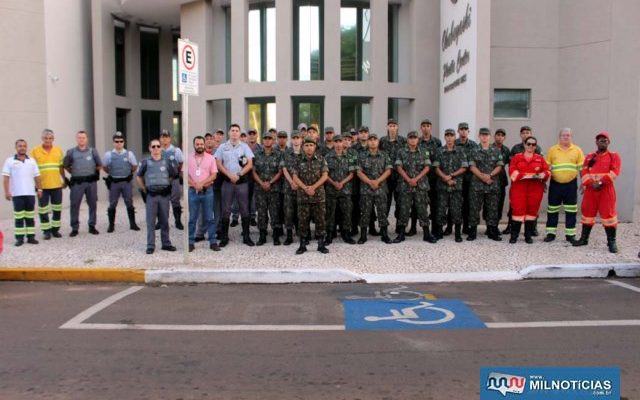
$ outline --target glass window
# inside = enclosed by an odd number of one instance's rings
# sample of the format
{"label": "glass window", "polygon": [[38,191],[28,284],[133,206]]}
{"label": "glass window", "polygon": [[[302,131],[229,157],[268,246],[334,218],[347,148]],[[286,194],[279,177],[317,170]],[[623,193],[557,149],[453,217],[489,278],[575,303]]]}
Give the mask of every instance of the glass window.
{"label": "glass window", "polygon": [[266,97],[264,98],[247,98],[248,116],[247,127],[255,129],[258,133],[258,138],[261,142],[262,133],[271,128],[276,128],[276,105],[274,97]]}
{"label": "glass window", "polygon": [[249,81],[275,81],[275,22],[275,5],[262,3],[257,6],[253,7],[249,10],[248,23],[248,50],[249,72]]}
{"label": "glass window", "polygon": [[371,71],[371,37],[370,33],[371,25],[371,15],[368,1],[351,1],[343,0],[340,12],[341,38],[341,79],[354,81],[369,80]]}
{"label": "glass window", "polygon": [[178,84],[178,44],[179,34],[174,34],[173,37],[172,60],[172,101],[179,101],[180,99]]}
{"label": "glass window", "polygon": [[227,128],[231,123],[231,99],[219,99],[217,100],[207,100],[207,120],[206,125],[208,130],[212,131],[218,129],[222,129],[226,134]]}
{"label": "glass window", "polygon": [[323,0],[300,0],[295,2],[293,13],[294,19],[293,36],[294,42],[293,46],[294,80],[323,80],[323,27],[324,23],[323,18]]}
{"label": "glass window", "polygon": [[292,97],[293,113],[293,126],[296,130],[299,123],[304,123],[308,125],[313,124],[318,125],[321,136],[323,131],[324,107],[324,97],[310,97],[302,96],[300,97]]}
{"label": "glass window", "polygon": [[147,27],[140,27],[140,64],[141,72],[140,76],[141,86],[141,97],[144,99],[159,99],[159,29]]}
{"label": "glass window", "polygon": [[225,83],[231,83],[232,72],[231,71],[231,11],[229,6],[223,8],[225,15]]}
{"label": "glass window", "polygon": [[141,110],[141,125],[142,145],[144,150],[148,152],[148,147],[151,140],[159,137],[160,131],[160,118],[161,112],[159,111]]}
{"label": "glass window", "polygon": [[530,118],[530,107],[531,89],[494,89],[494,118]]}
{"label": "glass window", "polygon": [[116,131],[122,132],[122,133],[126,141],[127,133],[127,118],[129,110],[125,109],[116,108]]}
{"label": "glass window", "polygon": [[404,123],[408,123],[412,119],[413,99],[411,98],[388,98],[388,111],[387,118],[391,119],[392,118],[397,120],[402,127]]}
{"label": "glass window", "polygon": [[172,122],[172,137],[173,143],[180,147],[182,146],[182,113],[179,111],[173,113]]}
{"label": "glass window", "polygon": [[399,48],[399,12],[400,4],[389,4],[388,11],[388,82],[399,82],[399,54],[398,56]]}
{"label": "glass window", "polygon": [[347,132],[353,129],[358,129],[359,127],[364,125],[369,126],[371,123],[371,113],[370,98],[366,97],[341,97],[341,132]]}
{"label": "glass window", "polygon": [[114,33],[115,55],[115,87],[116,95],[124,96],[126,95],[125,60],[125,32],[126,24],[122,21],[118,20],[114,20]]}

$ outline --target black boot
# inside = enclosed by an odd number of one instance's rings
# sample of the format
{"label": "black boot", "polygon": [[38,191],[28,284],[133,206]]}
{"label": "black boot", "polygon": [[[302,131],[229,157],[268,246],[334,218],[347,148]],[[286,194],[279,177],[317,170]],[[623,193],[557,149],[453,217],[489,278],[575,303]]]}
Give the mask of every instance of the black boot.
{"label": "black boot", "polygon": [[536,220],[532,221],[533,222],[531,230],[531,236],[537,237],[538,235],[539,237],[539,233],[537,229],[538,221],[536,217]]}
{"label": "black boot", "polygon": [[398,231],[398,235],[397,236],[393,241],[393,243],[400,243],[404,241],[405,239],[405,230],[406,226],[402,225],[397,225],[396,231],[397,230]]}
{"label": "black boot", "polygon": [[411,220],[411,225],[409,231],[405,235],[410,237],[413,236],[417,234],[417,217],[412,217]]}
{"label": "black boot", "polygon": [[610,253],[618,253],[618,249],[616,243],[616,227],[605,227],[606,234],[607,238],[607,242],[608,248]]}
{"label": "black boot", "polygon": [[281,245],[280,239],[279,239],[282,234],[282,228],[277,228],[273,230],[273,242],[274,246],[278,246]]}
{"label": "black boot", "polygon": [[438,241],[437,240],[430,232],[428,226],[424,226],[423,229],[423,241],[431,243],[435,243]]}
{"label": "black boot", "polygon": [[268,230],[263,230],[261,229],[259,233],[259,239],[256,244],[257,246],[261,246],[265,244],[266,243],[267,231]]}
{"label": "black boot", "polygon": [[512,221],[510,218],[509,220],[506,227],[501,233],[507,235],[511,233],[511,225]]}
{"label": "black boot", "polygon": [[225,247],[229,242],[229,229],[230,221],[227,217],[226,219],[222,218],[221,221],[220,238],[219,243],[220,247]]}
{"label": "black boot", "polygon": [[115,224],[116,209],[112,209],[110,208],[107,210],[108,214],[108,220],[109,224],[108,227],[107,232],[110,233],[114,232]]}
{"label": "black boot", "polygon": [[387,227],[381,227],[380,230],[381,241],[387,244],[391,244],[394,242],[389,238],[388,234]]}
{"label": "black boot", "polygon": [[438,240],[442,239],[444,235],[443,236],[442,226],[434,223],[432,228],[433,236],[436,240]]}
{"label": "black boot", "polygon": [[325,254],[329,253],[329,248],[328,250],[325,246],[325,236],[320,236],[320,239],[319,237],[318,242],[317,251],[323,253],[321,254]]}
{"label": "black boot", "polygon": [[286,238],[283,244],[287,246],[293,243],[293,229],[286,229]]}
{"label": "black boot", "polygon": [[556,235],[551,233],[547,233],[546,237],[542,240],[547,243],[554,241],[556,237]]}
{"label": "black boot", "polygon": [[510,238],[509,243],[513,244],[516,243],[521,230],[522,222],[516,221],[511,221],[510,226],[509,224],[510,230]]}
{"label": "black boot", "polygon": [[230,225],[232,227],[234,227],[238,226],[239,222],[238,223],[238,219],[237,217],[233,217],[231,222]]}
{"label": "black boot", "polygon": [[332,244],[333,239],[334,235],[334,232],[332,231],[328,231],[323,243],[327,246],[331,244]]}
{"label": "black boot", "polygon": [[532,244],[533,242],[532,236],[533,237],[534,235],[535,237],[534,232],[536,228],[536,221],[525,221],[525,226],[524,230],[525,242],[528,244]]}
{"label": "black boot", "polygon": [[581,236],[578,240],[573,242],[572,245],[577,247],[579,246],[583,246],[588,244],[589,237],[593,226],[591,225],[582,225],[582,229]]}
{"label": "black boot", "polygon": [[248,246],[252,247],[256,245],[255,244],[252,240],[250,236],[249,225],[250,227],[250,220],[245,218],[242,218],[241,225],[242,223],[242,233],[243,243]]}
{"label": "black boot", "polygon": [[451,223],[448,223],[443,233],[444,236],[452,235],[451,234],[453,231],[453,227]]}
{"label": "black boot", "polygon": [[173,207],[173,212],[174,216],[176,229],[180,230],[184,230],[184,226],[181,221],[182,209],[182,207],[175,207],[174,209]]}
{"label": "black boot", "polygon": [[454,228],[455,242],[459,242],[458,243],[463,241],[462,234],[462,224],[455,224]]}
{"label": "black boot", "polygon": [[349,231],[343,229],[341,232],[341,237],[344,243],[350,244],[354,244],[357,242],[349,235]]}
{"label": "black boot", "polygon": [[358,239],[357,244],[363,244],[367,242],[367,232],[366,228],[361,228],[360,231],[361,232],[359,240]]}
{"label": "black boot", "polygon": [[469,226],[467,241],[474,241],[477,237],[477,226]]}
{"label": "black boot", "polygon": [[487,228],[488,232],[488,236],[491,240],[498,241],[502,241],[502,239],[500,235],[500,232],[497,226],[488,226]]}
{"label": "black boot", "polygon": [[133,207],[129,207],[131,208],[127,208],[127,213],[129,221],[130,226],[130,230],[136,231],[140,231],[140,227],[136,224],[135,219],[135,208]]}
{"label": "black boot", "polygon": [[300,237],[300,245],[295,254],[298,255],[300,255],[306,252],[307,251],[306,244],[304,237]]}
{"label": "black boot", "polygon": [[369,224],[369,235],[374,236],[379,236],[380,234],[381,233],[377,231],[375,227],[375,222],[373,221],[372,220]]}

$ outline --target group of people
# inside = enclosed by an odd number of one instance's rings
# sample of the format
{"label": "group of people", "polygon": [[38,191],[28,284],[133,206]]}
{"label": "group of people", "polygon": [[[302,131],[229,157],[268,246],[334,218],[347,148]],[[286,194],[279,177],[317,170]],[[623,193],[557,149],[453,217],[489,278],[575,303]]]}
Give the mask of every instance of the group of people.
{"label": "group of people", "polygon": [[[502,240],[499,224],[509,183],[509,222],[502,234],[509,234],[509,243],[516,243],[524,224],[525,243],[533,243],[540,205],[549,182],[545,243],[556,239],[559,212],[563,207],[566,214],[565,238],[575,246],[586,245],[598,212],[605,228],[609,251],[616,253],[616,197],[614,181],[620,173],[621,161],[617,153],[607,150],[611,140],[607,131],[596,134],[596,151],[586,156],[573,142],[570,128],[560,130],[558,143],[550,148],[545,157],[529,126],[520,128],[521,142],[509,149],[504,143],[507,131],[498,128],[493,135],[487,127],[478,130],[478,143],[470,139],[468,123],[444,131],[444,144],[432,135],[430,119],[422,120],[419,130],[400,135],[397,119],[388,119],[385,136],[379,137],[365,126],[340,135],[328,126],[321,141],[318,126],[301,124],[290,134],[272,129],[264,133],[259,145],[257,131],[252,128],[245,134],[237,124],[230,125],[225,142],[223,130],[193,138],[193,151],[188,153],[188,220],[189,251],[194,251],[197,242],[208,239],[210,250],[219,251],[229,243],[229,228],[234,226],[233,213],[240,214],[243,244],[250,246],[266,244],[269,224],[274,245],[291,245],[294,229],[299,237],[298,255],[307,251],[313,222],[318,252],[329,253],[328,247],[338,236],[347,244],[365,244],[370,236],[379,236],[385,244],[399,243],[416,234],[418,222],[422,228],[424,241],[434,243],[453,233],[456,242],[476,240],[481,217],[486,223],[486,236],[495,241]],[[16,154],[8,158],[3,167],[5,198],[14,202],[16,247],[26,242],[36,244],[34,219],[36,198],[44,240],[59,237],[63,187],[70,187],[71,236],[78,236],[80,204],[84,196],[89,207],[88,232],[96,235],[97,182],[103,170],[109,191],[108,232],[114,232],[117,202],[123,197],[131,230],[138,230],[132,198],[134,176],[146,204],[147,254],[155,252],[155,231],[159,228],[162,250],[176,251],[169,238],[169,210],[172,206],[176,227],[181,230],[180,178],[185,156],[180,149],[172,145],[169,132],[164,131],[149,143],[149,156],[139,163],[132,151],[125,149],[125,137],[118,131],[113,137],[113,149],[102,156],[89,145],[86,131],[76,133],[76,146],[64,152],[53,144],[55,134],[49,129],[42,132],[42,143],[28,154],[25,140],[16,141]],[[583,191],[581,237],[576,240],[577,190]],[[395,201],[396,237],[390,238],[388,215]],[[250,236],[250,225],[258,226],[259,238],[255,243]]]}

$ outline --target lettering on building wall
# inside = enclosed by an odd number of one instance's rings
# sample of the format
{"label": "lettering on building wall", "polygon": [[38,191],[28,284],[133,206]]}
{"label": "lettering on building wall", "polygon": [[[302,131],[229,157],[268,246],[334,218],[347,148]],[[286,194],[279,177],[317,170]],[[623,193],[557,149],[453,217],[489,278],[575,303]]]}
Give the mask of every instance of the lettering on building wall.
{"label": "lettering on building wall", "polygon": [[[443,53],[452,46],[458,44],[460,38],[471,26],[472,22],[471,13],[472,9],[470,4],[467,2],[465,16],[459,21],[452,20],[450,26],[444,29],[442,36],[442,51]],[[469,64],[472,55],[468,49],[458,49],[456,57],[451,59],[443,64],[443,82],[453,75],[459,75],[464,67]],[[466,81],[466,74],[457,77],[454,81],[444,86],[444,92],[446,93],[454,89]]]}

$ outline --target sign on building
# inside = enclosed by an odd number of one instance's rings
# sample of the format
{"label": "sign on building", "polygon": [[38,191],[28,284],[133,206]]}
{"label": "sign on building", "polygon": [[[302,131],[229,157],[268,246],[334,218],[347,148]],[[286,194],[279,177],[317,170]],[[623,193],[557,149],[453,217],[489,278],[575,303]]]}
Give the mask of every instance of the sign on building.
{"label": "sign on building", "polygon": [[199,78],[198,65],[198,47],[195,43],[182,39],[178,39],[178,53],[179,57],[178,64],[178,76],[179,86],[178,84],[179,93],[185,95],[197,96],[199,93],[199,87],[198,82]]}

